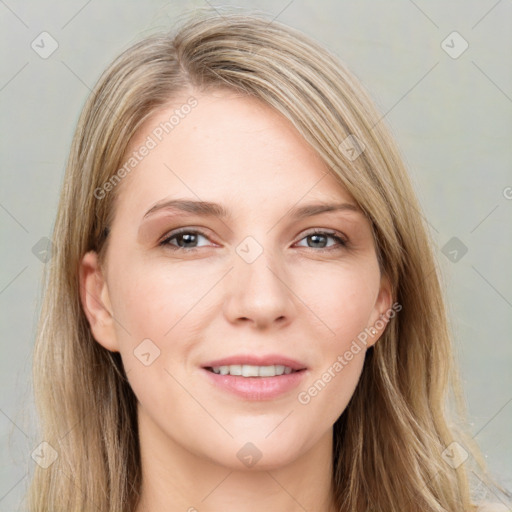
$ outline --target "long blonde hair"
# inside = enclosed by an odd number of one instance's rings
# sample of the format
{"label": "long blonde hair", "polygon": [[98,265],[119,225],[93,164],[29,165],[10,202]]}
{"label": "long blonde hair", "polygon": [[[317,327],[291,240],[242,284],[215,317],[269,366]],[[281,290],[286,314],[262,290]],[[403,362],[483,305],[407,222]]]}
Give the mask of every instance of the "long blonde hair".
{"label": "long blonde hair", "polygon": [[[91,249],[105,255],[117,188],[99,198],[95,191],[113,177],[124,161],[129,142],[143,122],[182,91],[226,87],[259,98],[285,115],[328,165],[334,177],[347,189],[371,220],[381,271],[387,274],[402,310],[387,326],[382,338],[367,352],[361,378],[349,405],[334,425],[333,484],[338,511],[460,512],[472,509],[467,463],[453,469],[443,458],[443,452],[454,440],[475,456],[483,472],[482,460],[464,429],[464,405],[455,365],[437,268],[428,232],[402,160],[383,120],[356,79],[328,51],[295,30],[259,15],[236,14],[212,15],[194,15],[174,35],[150,35],[121,54],[102,75],[84,107],[74,137],[61,194],[53,236],[54,250],[43,285],[45,290],[34,354],[33,376],[37,410],[41,420],[41,437],[59,453],[55,462],[46,469],[36,466],[29,493],[30,512],[134,511],[138,502],[141,480],[135,397],[127,380],[119,354],[104,349],[93,338],[80,301],[78,270],[81,257]],[[343,149],[345,140],[356,141],[363,152],[355,159]],[[455,398],[457,421],[449,420],[446,404],[450,388]]]}

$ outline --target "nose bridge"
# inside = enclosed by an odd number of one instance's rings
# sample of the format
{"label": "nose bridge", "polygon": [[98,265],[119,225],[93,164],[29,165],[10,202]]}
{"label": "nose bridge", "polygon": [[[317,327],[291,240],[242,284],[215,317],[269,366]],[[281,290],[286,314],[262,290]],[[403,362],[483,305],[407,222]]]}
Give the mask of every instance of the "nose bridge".
{"label": "nose bridge", "polygon": [[286,271],[283,260],[279,253],[266,248],[252,237],[248,237],[237,246],[234,258],[234,266],[226,296],[225,311],[231,321],[236,321],[240,319],[250,320],[259,326],[269,325],[278,321],[282,323],[291,317],[293,310],[292,294],[286,283]]}

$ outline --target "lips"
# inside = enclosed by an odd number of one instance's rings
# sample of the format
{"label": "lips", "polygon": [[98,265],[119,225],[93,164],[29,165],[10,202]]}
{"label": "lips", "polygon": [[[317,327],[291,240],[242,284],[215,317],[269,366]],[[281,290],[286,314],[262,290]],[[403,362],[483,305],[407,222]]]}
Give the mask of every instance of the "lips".
{"label": "lips", "polygon": [[202,365],[203,368],[208,369],[215,367],[237,365],[265,366],[280,365],[290,367],[292,370],[297,371],[307,369],[307,365],[301,362],[283,355],[275,354],[271,354],[263,356],[259,356],[247,354],[241,354],[210,361]]}
{"label": "lips", "polygon": [[[258,355],[250,354],[239,354],[228,357],[209,361],[202,365],[202,374],[214,388],[245,400],[256,401],[266,401],[288,396],[296,388],[301,384],[309,373],[307,365],[295,359],[279,354]],[[219,369],[226,368],[242,367],[252,373],[255,367],[273,367],[277,370],[277,366],[286,367],[289,372],[273,376],[244,376],[227,374],[223,372],[215,373],[213,368]],[[252,366],[252,370],[247,369]]]}

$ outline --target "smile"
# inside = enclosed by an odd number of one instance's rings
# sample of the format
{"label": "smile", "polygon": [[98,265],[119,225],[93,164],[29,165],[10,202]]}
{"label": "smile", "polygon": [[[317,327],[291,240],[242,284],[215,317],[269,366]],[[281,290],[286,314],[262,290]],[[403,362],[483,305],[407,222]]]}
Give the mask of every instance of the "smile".
{"label": "smile", "polygon": [[[280,397],[284,397],[300,385],[309,371],[305,369],[295,370],[281,365],[271,366],[229,365],[229,366],[201,368],[202,372],[208,380],[209,384],[213,384],[213,389],[247,400],[256,401],[272,400]],[[259,375],[267,372],[269,376]]]}
{"label": "smile", "polygon": [[238,365],[226,365],[208,368],[206,368],[216,374],[249,377],[273,377],[292,373],[297,371],[288,366],[282,365],[259,366],[253,365]]}

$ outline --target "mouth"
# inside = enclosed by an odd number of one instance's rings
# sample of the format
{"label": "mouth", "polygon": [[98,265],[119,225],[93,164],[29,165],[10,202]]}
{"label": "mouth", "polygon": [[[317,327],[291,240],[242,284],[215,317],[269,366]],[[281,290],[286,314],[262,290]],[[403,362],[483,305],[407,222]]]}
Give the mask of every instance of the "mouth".
{"label": "mouth", "polygon": [[222,365],[209,367],[205,367],[206,370],[216,374],[236,376],[241,376],[246,378],[253,377],[275,377],[300,372],[305,370],[305,368],[301,369],[294,369],[289,366],[283,365],[273,365],[261,366],[245,364],[235,364],[233,365]]}
{"label": "mouth", "polygon": [[242,399],[254,401],[271,400],[288,395],[303,382],[308,370],[306,366],[295,360],[280,356],[257,357],[248,355],[246,356],[237,356],[209,362],[202,367],[204,374],[215,389],[237,396]]}

